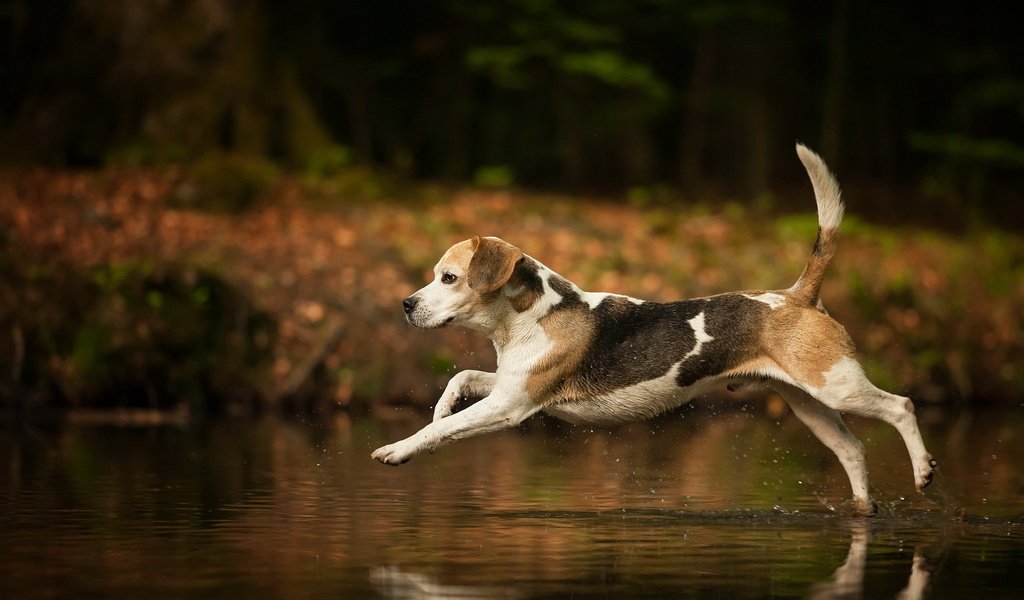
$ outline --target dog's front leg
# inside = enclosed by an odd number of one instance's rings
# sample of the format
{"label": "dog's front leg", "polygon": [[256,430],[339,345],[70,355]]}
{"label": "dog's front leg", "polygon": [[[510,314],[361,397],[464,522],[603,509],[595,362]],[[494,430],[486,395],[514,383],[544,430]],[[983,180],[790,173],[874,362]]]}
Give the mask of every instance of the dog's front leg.
{"label": "dog's front leg", "polygon": [[469,397],[479,398],[488,396],[494,388],[496,377],[495,373],[472,370],[464,370],[454,376],[449,382],[434,408],[433,421],[437,421],[451,415],[456,405],[462,398]]}
{"label": "dog's front leg", "polygon": [[539,409],[539,405],[532,403],[525,394],[510,395],[499,393],[493,393],[464,410],[442,419],[433,422],[406,439],[381,447],[372,453],[372,458],[386,464],[395,465],[402,464],[424,450],[432,451],[438,447],[456,440],[516,426]]}

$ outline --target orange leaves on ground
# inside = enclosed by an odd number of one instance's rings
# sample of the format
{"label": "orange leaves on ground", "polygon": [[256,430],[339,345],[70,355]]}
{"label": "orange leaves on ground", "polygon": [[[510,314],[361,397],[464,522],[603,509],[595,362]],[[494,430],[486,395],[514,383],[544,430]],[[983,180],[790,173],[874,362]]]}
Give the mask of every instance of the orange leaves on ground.
{"label": "orange leaves on ground", "polygon": [[[370,204],[329,197],[313,206],[308,185],[284,178],[267,201],[237,216],[171,208],[177,174],[148,172],[80,173],[29,170],[0,173],[0,220],[41,259],[84,267],[134,259],[199,261],[218,270],[278,319],[275,377],[284,377],[315,341],[324,324],[340,318],[346,326],[344,338],[325,363],[335,372],[339,399],[370,394],[411,396],[428,403],[446,375],[431,372],[431,366],[453,360],[459,368],[486,367],[494,355],[483,336],[459,332],[425,333],[409,329],[403,322],[400,301],[430,278],[430,269],[447,246],[475,234],[500,236],[586,288],[663,300],[739,289],[788,287],[799,273],[814,240],[765,236],[751,223],[752,214],[709,214],[684,207],[638,209],[613,202],[479,190],[453,190],[446,202]],[[1021,281],[1001,275],[982,245],[953,240],[856,234],[843,237],[839,258],[826,284],[826,304],[845,321],[864,351],[890,364],[904,364],[908,346],[941,345],[941,339],[955,337],[996,357],[1020,353],[1020,311],[1024,303]],[[1019,238],[998,239],[987,246],[1007,245],[1019,254]],[[964,323],[964,307],[986,306]]]}

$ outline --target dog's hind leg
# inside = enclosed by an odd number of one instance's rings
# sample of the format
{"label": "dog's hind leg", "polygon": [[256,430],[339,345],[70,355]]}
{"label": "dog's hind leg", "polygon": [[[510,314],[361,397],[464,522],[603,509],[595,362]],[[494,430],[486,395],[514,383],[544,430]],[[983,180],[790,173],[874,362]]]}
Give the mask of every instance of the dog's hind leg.
{"label": "dog's hind leg", "polygon": [[771,386],[790,406],[795,416],[808,427],[815,436],[836,455],[846,472],[850,482],[857,511],[867,515],[873,515],[877,510],[869,495],[867,472],[863,444],[850,432],[837,411],[823,404],[803,390],[781,383],[776,383]]}
{"label": "dog's hind leg", "polygon": [[916,490],[921,491],[931,483],[936,463],[926,449],[918,427],[913,403],[909,398],[889,393],[876,387],[868,380],[861,367],[854,359],[848,358],[837,363],[827,375],[827,383],[817,396],[825,403],[837,410],[884,421],[896,428],[905,444],[913,464]]}
{"label": "dog's hind leg", "polygon": [[490,394],[495,384],[497,374],[488,372],[473,370],[464,370],[452,377],[434,408],[433,421],[437,421],[451,415],[454,411],[455,407],[461,399],[468,397],[482,398]]}

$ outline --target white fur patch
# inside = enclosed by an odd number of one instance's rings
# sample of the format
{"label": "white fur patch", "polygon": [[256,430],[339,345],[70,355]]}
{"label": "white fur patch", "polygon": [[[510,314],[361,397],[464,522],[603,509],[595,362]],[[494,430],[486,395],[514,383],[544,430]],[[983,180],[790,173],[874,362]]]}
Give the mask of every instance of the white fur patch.
{"label": "white fur patch", "polygon": [[685,403],[697,395],[693,388],[680,388],[676,380],[680,362],[671,367],[667,373],[657,378],[645,381],[601,395],[577,401],[556,403],[545,407],[543,411],[565,421],[574,423],[610,424],[648,418],[672,409]]}
{"label": "white fur patch", "polygon": [[786,298],[781,294],[770,292],[753,295],[749,294],[744,294],[744,297],[766,304],[774,310],[785,304]]}
{"label": "white fur patch", "polygon": [[[870,409],[871,407],[860,407],[859,403],[869,403],[874,397],[864,394],[866,379],[861,365],[852,357],[842,357],[825,374],[825,385],[817,389],[807,389],[811,394],[825,404],[839,410],[846,410],[856,412],[860,409]],[[855,406],[850,406],[851,401]]]}
{"label": "white fur patch", "polygon": [[[551,287],[549,279],[556,274],[550,269],[538,261],[534,261],[537,266],[537,273],[542,282],[543,288],[543,293],[539,299],[525,314],[531,315],[534,320],[540,315],[547,314],[553,306],[557,304],[563,300],[562,296]],[[515,295],[521,292],[525,288],[518,288],[508,295]],[[570,283],[573,289],[579,293],[580,291],[575,285]]]}
{"label": "white fur patch", "polygon": [[838,228],[843,218],[844,208],[838,183],[821,158],[815,153],[798,142],[796,149],[799,158],[805,167],[813,187],[818,208],[819,227],[826,230]]}
{"label": "white fur patch", "polygon": [[693,349],[686,354],[680,362],[684,361],[689,358],[697,355],[701,352],[702,346],[706,343],[713,341],[714,338],[706,333],[704,317],[704,313],[702,312],[687,321],[693,330],[695,338],[695,345]]}
{"label": "white fur patch", "polygon": [[587,303],[591,310],[595,309],[602,302],[608,298],[623,298],[636,305],[643,304],[644,300],[618,294],[606,293],[584,292],[580,292],[581,299],[586,303]]}

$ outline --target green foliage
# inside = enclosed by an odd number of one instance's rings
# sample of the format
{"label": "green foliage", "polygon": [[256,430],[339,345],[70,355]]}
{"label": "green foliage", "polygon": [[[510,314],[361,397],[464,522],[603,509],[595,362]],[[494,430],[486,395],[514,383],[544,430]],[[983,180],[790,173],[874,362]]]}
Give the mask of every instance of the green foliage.
{"label": "green foliage", "polygon": [[511,89],[526,88],[530,81],[522,70],[522,66],[531,55],[525,48],[507,47],[491,47],[471,48],[467,51],[466,64],[472,69],[487,72],[492,79],[500,86]]}
{"label": "green foliage", "polygon": [[341,175],[352,165],[352,153],[348,147],[340,145],[333,145],[323,150],[312,154],[308,157],[303,169],[303,173],[306,178],[316,181]]}
{"label": "green foliage", "polygon": [[[670,94],[670,88],[650,66],[630,58],[622,48],[622,31],[613,24],[600,23],[598,15],[571,14],[554,5],[544,3],[518,2],[511,9],[511,23],[507,23],[499,43],[469,47],[466,51],[466,64],[472,69],[486,74],[499,86],[511,89],[523,89],[572,76],[580,78],[585,84],[596,83],[624,90],[631,90],[658,102],[666,100]],[[480,21],[488,22],[495,18],[505,19],[509,15],[476,15]]]}
{"label": "green foliage", "polygon": [[591,52],[575,53],[568,53],[561,58],[560,65],[566,72],[588,76],[604,84],[625,89],[635,89],[656,100],[662,101],[668,99],[669,91],[667,85],[656,76],[648,66],[630,61],[620,54],[609,50],[600,50]]}
{"label": "green foliage", "polygon": [[440,375],[450,375],[454,372],[456,365],[452,358],[446,354],[437,353],[430,357],[430,368],[433,373]]}
{"label": "green foliage", "polygon": [[178,164],[188,161],[192,156],[191,151],[184,145],[174,142],[160,142],[139,140],[115,147],[106,156],[104,164],[114,167],[139,167],[162,166]]}
{"label": "green foliage", "polygon": [[938,156],[945,161],[959,165],[974,165],[990,168],[1024,169],[1024,145],[1006,139],[990,138],[980,138],[972,136],[952,133],[946,134],[936,134],[921,132],[912,132],[908,140],[913,149]]}
{"label": "green foliage", "polygon": [[149,403],[168,408],[186,399],[199,404],[211,399],[219,403],[250,399],[257,395],[254,375],[266,360],[274,330],[273,323],[216,275],[194,267],[140,263],[124,263],[98,268],[89,275],[94,300],[73,337],[64,388],[78,404],[97,405]]}
{"label": "green foliage", "polygon": [[817,216],[810,213],[795,214],[777,218],[776,223],[777,235],[780,240],[797,240],[802,239],[813,240],[816,235],[818,227]]}
{"label": "green foliage", "polygon": [[626,191],[625,198],[629,205],[638,208],[642,208],[664,206],[670,205],[678,200],[678,195],[672,187],[664,184],[653,184],[655,185],[637,186],[632,186]]}
{"label": "green foliage", "polygon": [[504,188],[511,186],[514,182],[514,176],[510,167],[506,166],[482,166],[476,170],[473,179],[475,184],[483,187]]}
{"label": "green foliage", "polygon": [[86,282],[75,271],[55,265],[42,263],[8,237],[5,230],[0,229],[0,356],[4,357],[4,366],[0,371],[0,401],[19,396],[33,400],[37,398],[49,398],[55,392],[54,371],[61,357],[69,352],[75,331],[82,319],[90,296]]}
{"label": "green foliage", "polygon": [[[324,176],[319,178],[305,177],[304,187],[315,205],[326,208],[336,206],[382,202],[395,203],[416,203],[436,199],[433,186],[412,183],[405,178],[381,169],[374,169],[356,165],[343,166],[339,161],[323,170]],[[342,158],[340,153],[336,158]]]}
{"label": "green foliage", "polygon": [[227,404],[252,402],[258,395],[259,385],[277,331],[274,322],[216,274],[193,266],[138,261],[112,264],[83,272],[72,268],[46,269],[0,243],[0,354],[17,359],[0,372],[0,399],[59,397],[66,405],[88,407],[142,406],[167,409],[189,401],[199,412],[223,409]]}
{"label": "green foliage", "polygon": [[185,181],[180,184],[174,199],[176,206],[218,212],[236,213],[248,209],[268,191],[279,178],[279,170],[269,161],[262,157],[228,153],[211,153],[201,158],[188,169]]}

